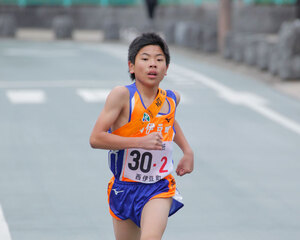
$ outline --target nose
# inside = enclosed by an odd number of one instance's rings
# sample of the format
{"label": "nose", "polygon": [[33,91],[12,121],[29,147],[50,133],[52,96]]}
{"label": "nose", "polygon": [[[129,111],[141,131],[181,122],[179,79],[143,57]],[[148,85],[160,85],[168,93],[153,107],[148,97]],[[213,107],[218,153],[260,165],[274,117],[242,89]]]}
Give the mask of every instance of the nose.
{"label": "nose", "polygon": [[156,60],[154,59],[150,59],[150,63],[149,61],[150,67],[155,67],[156,68],[157,67]]}

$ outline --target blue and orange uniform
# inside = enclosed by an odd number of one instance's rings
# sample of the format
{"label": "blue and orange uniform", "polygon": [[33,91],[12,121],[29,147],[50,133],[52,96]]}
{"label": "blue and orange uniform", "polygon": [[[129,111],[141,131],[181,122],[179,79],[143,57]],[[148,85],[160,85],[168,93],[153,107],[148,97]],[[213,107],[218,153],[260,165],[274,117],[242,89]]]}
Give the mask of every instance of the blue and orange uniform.
{"label": "blue and orange uniform", "polygon": [[[134,82],[133,84],[126,86],[130,92],[129,106],[130,104],[129,122],[112,133],[120,136],[133,137],[142,137],[153,132],[160,132],[163,137],[162,150],[149,150],[138,148],[134,148],[119,150],[113,150],[109,151],[109,165],[111,170],[114,175],[110,181],[108,187],[108,199],[110,212],[113,217],[119,220],[131,219],[136,225],[140,227],[140,221],[143,208],[148,201],[155,198],[173,198],[173,200],[169,215],[170,216],[180,209],[183,205],[181,196],[177,193],[175,180],[171,173],[173,170],[173,161],[172,157],[173,147],[173,139],[175,135],[174,123],[175,119],[176,103],[176,95],[170,90],[165,91],[160,89],[158,95],[151,105],[146,109],[141,96]],[[160,113],[159,110],[166,100],[168,107],[168,113]]]}

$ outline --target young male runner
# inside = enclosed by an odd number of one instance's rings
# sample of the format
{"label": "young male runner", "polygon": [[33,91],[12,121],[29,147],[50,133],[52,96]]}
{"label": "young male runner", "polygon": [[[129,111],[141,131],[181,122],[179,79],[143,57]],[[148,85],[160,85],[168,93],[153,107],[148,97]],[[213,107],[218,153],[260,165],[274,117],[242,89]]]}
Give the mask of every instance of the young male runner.
{"label": "young male runner", "polygon": [[115,87],[108,96],[103,110],[98,118],[90,138],[90,143],[93,148],[109,149],[109,164],[114,177],[109,181],[108,192],[109,209],[113,219],[115,236],[117,240],[134,240],[143,239],[160,240],[166,227],[168,216],[172,215],[183,206],[177,193],[175,179],[171,174],[173,170],[172,145],[173,140],[183,151],[183,156],[177,165],[176,172],[179,176],[192,172],[194,160],[193,152],[175,118],[175,111],[181,96],[176,92],[169,90],[162,90],[158,86],[166,74],[170,60],[169,50],[167,45],[161,37],[153,33],[145,33],[134,40],[129,46],[128,63],[131,79],[136,81],[132,85]]}

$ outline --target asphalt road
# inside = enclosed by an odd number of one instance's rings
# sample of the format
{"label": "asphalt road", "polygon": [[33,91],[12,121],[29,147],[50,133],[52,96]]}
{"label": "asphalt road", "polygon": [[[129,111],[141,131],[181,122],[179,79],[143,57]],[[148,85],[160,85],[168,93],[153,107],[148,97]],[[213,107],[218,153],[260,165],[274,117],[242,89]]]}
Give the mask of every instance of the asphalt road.
{"label": "asphalt road", "polygon": [[[127,45],[118,43],[38,42],[24,41],[0,40],[0,240],[114,240],[111,219],[107,208],[106,186],[111,175],[107,162],[107,151],[90,149],[89,136],[97,117],[103,106],[106,95],[116,85],[130,84],[127,67]],[[176,115],[195,152],[195,171],[190,175],[176,178],[179,189],[184,198],[185,207],[169,220],[164,239],[250,240],[299,240],[300,233],[300,101],[282,93],[245,74],[194,58],[183,52],[171,49],[171,63],[167,77],[162,81],[162,87],[181,92],[182,100]],[[177,147],[174,154],[175,164],[179,161],[181,154]]]}

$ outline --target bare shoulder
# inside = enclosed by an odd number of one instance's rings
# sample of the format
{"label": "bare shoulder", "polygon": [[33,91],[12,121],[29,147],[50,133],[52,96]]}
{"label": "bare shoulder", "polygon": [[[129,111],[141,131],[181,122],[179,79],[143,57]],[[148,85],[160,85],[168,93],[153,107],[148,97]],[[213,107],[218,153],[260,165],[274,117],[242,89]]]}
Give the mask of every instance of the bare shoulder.
{"label": "bare shoulder", "polygon": [[122,86],[116,86],[118,87],[114,87],[108,95],[105,102],[104,111],[105,113],[112,112],[112,111],[115,112],[115,111],[119,112],[124,108],[125,108],[129,98],[129,91],[126,87]]}
{"label": "bare shoulder", "polygon": [[114,97],[123,98],[129,96],[129,92],[127,88],[124,86],[117,86],[115,87],[111,90],[111,91],[109,95],[112,95]]}
{"label": "bare shoulder", "polygon": [[180,98],[181,100],[180,94],[176,91],[173,90],[174,93],[176,97],[176,100],[177,106],[180,102]]}
{"label": "bare shoulder", "polygon": [[121,104],[128,100],[129,96],[129,90],[124,86],[117,86],[113,88],[109,94],[106,100],[106,102],[111,102]]}

